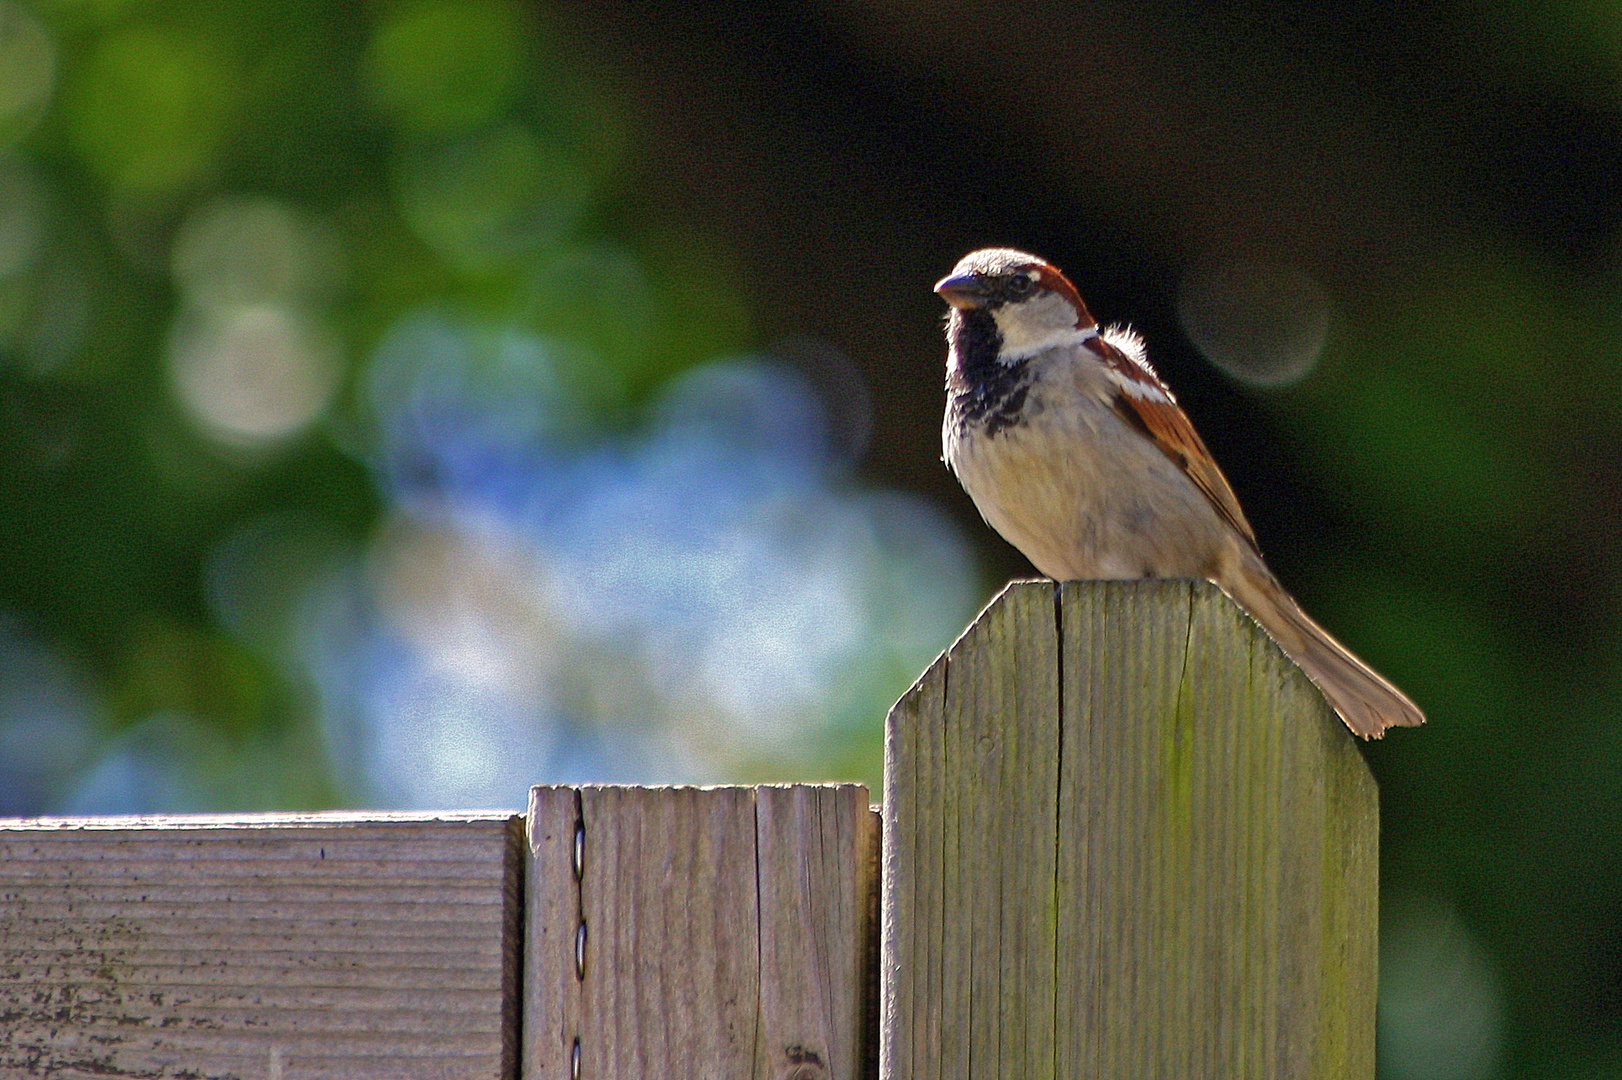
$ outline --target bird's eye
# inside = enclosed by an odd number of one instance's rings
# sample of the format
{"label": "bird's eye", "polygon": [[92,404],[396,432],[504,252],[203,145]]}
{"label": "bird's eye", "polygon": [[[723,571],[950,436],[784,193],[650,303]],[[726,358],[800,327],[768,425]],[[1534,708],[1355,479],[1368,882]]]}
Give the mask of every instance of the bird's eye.
{"label": "bird's eye", "polygon": [[1035,281],[1031,276],[1023,273],[1019,273],[1008,276],[1005,288],[1011,298],[1018,299],[1029,295],[1035,287]]}

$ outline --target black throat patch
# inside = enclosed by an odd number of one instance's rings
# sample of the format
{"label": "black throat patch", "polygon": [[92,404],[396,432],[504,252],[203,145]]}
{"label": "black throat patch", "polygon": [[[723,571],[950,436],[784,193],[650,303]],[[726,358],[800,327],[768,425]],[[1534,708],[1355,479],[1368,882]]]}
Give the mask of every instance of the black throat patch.
{"label": "black throat patch", "polygon": [[957,367],[948,374],[946,389],[958,429],[981,424],[987,436],[994,436],[1004,429],[1018,425],[1023,419],[1022,412],[1032,379],[1026,359],[1006,365],[997,359],[1003,340],[991,311],[981,308],[953,312],[949,329],[950,345],[957,359]]}

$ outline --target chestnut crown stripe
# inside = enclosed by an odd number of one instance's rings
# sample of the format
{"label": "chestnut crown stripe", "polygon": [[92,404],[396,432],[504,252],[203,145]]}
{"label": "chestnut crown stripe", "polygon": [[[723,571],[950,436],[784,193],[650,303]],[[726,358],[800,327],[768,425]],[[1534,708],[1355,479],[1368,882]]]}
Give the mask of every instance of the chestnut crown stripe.
{"label": "chestnut crown stripe", "polygon": [[1076,327],[1079,329],[1097,325],[1075,288],[1061,271],[1049,264],[1038,263],[1028,267],[1029,271],[1035,275],[1039,285],[1064,296],[1074,307],[1077,313]]}

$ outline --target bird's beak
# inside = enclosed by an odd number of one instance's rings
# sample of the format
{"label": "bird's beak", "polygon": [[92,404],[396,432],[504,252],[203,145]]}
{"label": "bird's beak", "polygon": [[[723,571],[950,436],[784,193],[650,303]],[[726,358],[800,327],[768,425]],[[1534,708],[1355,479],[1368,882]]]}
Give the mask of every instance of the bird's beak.
{"label": "bird's beak", "polygon": [[985,306],[988,298],[986,293],[983,279],[977,274],[960,274],[944,278],[934,286],[934,291],[953,307],[960,310],[970,310]]}

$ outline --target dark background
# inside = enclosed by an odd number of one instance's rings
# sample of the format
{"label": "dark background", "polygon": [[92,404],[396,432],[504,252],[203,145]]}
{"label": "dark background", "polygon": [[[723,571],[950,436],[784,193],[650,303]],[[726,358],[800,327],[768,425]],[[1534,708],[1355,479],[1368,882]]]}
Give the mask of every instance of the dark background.
{"label": "dark background", "polygon": [[1382,1077],[1622,1077],[1622,631],[1617,546],[1622,478],[1622,8],[1605,4],[1137,4],[899,0],[737,5],[446,0],[356,3],[271,0],[0,0],[0,814],[520,803],[527,781],[878,778],[882,712],[1004,579],[1031,569],[986,529],[938,461],[942,307],[928,287],[974,246],[1025,246],[1066,269],[1101,319],[1133,323],[1233,482],[1275,569],[1319,618],[1422,703],[1431,724],[1367,748],[1383,795]]}

